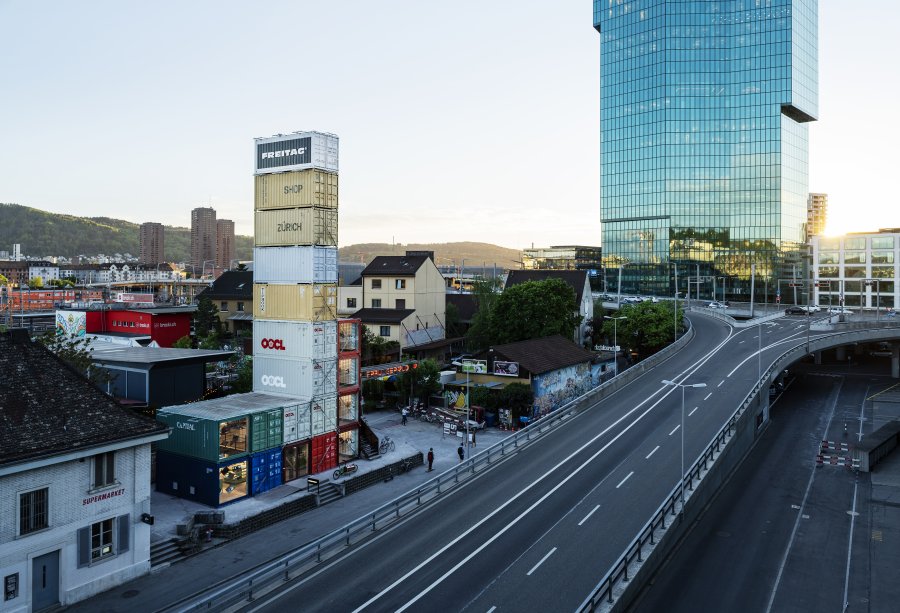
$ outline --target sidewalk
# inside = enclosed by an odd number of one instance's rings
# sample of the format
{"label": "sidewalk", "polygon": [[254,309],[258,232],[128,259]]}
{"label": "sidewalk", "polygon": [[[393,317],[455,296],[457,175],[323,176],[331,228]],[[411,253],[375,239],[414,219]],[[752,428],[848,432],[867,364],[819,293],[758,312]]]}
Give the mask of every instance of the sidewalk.
{"label": "sidewalk", "polygon": [[[427,464],[333,502],[265,528],[242,538],[222,543],[174,565],[155,568],[149,574],[69,607],[69,611],[124,613],[159,610],[200,590],[253,568],[339,528],[435,476],[458,462],[457,448],[464,439],[442,434],[441,425],[409,419],[407,426],[402,426],[399,412],[385,411],[365,416],[368,424],[380,437],[387,436],[396,442],[396,449],[373,461],[355,460],[361,469],[351,477],[365,473],[419,452],[425,454],[433,447],[435,456],[434,473],[427,473]],[[211,507],[153,492],[151,513],[157,518],[150,538],[154,541],[175,537],[175,526],[196,511],[211,511]],[[285,502],[292,496],[306,491],[305,477],[274,489],[260,496],[239,501],[223,508],[226,523],[233,523]],[[510,433],[494,428],[477,432],[476,447],[471,449],[472,454],[499,441]],[[331,480],[333,469],[316,475],[323,480]]]}

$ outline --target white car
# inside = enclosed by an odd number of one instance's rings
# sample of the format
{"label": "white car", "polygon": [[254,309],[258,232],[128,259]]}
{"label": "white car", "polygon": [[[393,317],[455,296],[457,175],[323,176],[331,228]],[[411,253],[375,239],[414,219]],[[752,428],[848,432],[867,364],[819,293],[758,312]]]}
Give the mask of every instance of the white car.
{"label": "white car", "polygon": [[707,306],[707,308],[714,309],[726,309],[729,307],[723,303],[716,301],[711,301]]}
{"label": "white car", "polygon": [[638,297],[634,296],[633,296],[623,296],[622,298],[622,302],[625,303],[639,303],[643,301]]}
{"label": "white car", "polygon": [[834,307],[828,310],[830,314],[844,315],[848,315],[853,314],[851,310],[845,307]]}
{"label": "white car", "polygon": [[821,311],[822,309],[819,305],[813,304],[809,304],[811,305],[807,305],[807,309],[808,309],[810,313],[815,313]]}

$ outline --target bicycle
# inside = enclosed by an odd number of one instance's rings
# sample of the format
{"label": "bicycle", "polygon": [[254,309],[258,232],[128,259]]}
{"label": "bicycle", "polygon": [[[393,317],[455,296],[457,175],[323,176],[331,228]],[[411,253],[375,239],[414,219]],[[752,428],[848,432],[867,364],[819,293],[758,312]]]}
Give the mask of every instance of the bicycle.
{"label": "bicycle", "polygon": [[340,466],[333,474],[333,479],[336,480],[342,476],[358,471],[358,465],[350,463]]}
{"label": "bicycle", "polygon": [[388,437],[386,435],[383,440],[380,442],[379,449],[380,454],[385,454],[389,451],[395,451],[395,442]]}

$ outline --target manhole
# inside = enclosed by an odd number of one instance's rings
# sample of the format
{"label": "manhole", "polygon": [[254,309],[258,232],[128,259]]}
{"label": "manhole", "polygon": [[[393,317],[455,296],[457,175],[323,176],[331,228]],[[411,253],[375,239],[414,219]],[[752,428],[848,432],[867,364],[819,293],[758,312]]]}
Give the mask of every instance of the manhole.
{"label": "manhole", "polygon": [[126,591],[122,594],[122,598],[125,599],[129,599],[134,597],[140,594],[139,590],[137,590],[131,589]]}

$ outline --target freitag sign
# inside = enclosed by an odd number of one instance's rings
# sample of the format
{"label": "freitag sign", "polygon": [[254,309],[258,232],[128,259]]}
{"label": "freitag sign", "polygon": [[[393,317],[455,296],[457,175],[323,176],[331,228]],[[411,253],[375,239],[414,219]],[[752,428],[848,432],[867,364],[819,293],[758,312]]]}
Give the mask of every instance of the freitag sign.
{"label": "freitag sign", "polygon": [[293,139],[266,143],[258,143],[256,147],[257,159],[257,168],[261,170],[276,168],[283,166],[295,166],[311,163],[311,136]]}

